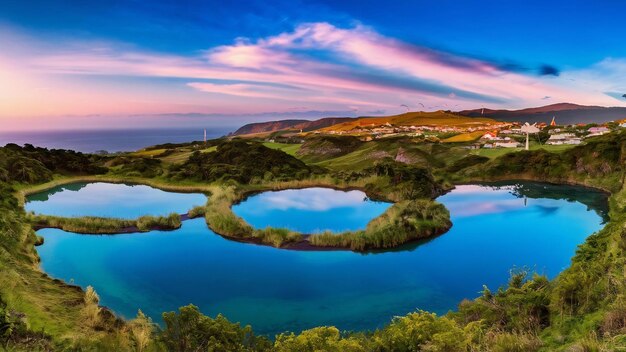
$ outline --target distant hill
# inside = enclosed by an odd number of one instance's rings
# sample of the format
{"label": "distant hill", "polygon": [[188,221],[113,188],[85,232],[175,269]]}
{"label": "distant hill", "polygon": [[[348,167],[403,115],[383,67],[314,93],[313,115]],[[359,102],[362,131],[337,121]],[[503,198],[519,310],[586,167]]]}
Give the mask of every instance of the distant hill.
{"label": "distant hill", "polygon": [[308,120],[296,120],[298,119],[288,120],[272,121],[247,124],[243,126],[231,134],[236,136],[240,135],[244,135],[273,132],[285,130],[302,130],[305,132],[314,130],[330,126],[347,121],[353,120],[357,118],[343,117],[329,117],[312,121]]}
{"label": "distant hill", "polygon": [[395,126],[427,125],[438,126],[459,126],[476,125],[484,123],[492,123],[497,122],[490,118],[468,117],[453,113],[442,111],[437,111],[433,112],[408,112],[403,114],[397,115],[378,117],[363,117],[354,119],[321,129],[323,131],[348,131],[358,127],[371,127],[382,126],[388,123]]}
{"label": "distant hill", "polygon": [[458,112],[458,114],[470,117],[489,117],[497,120],[510,122],[513,121],[528,122],[532,123],[537,122],[542,122],[549,123],[555,116],[557,124],[598,123],[602,123],[610,121],[626,119],[626,107],[614,107],[586,106],[568,103],[560,103],[540,107],[517,110],[499,110],[485,109],[483,114],[482,109],[466,110]]}

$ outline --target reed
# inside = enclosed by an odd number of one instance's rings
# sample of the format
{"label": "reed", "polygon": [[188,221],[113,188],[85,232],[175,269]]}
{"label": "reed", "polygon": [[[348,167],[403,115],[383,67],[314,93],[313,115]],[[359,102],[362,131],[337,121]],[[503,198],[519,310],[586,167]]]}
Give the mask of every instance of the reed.
{"label": "reed", "polygon": [[384,213],[370,222],[365,230],[345,232],[340,234],[328,232],[313,235],[308,239],[313,246],[347,248],[356,251],[362,251],[395,247],[415,240],[424,239],[447,231],[451,225],[448,211],[443,205],[427,199],[419,199],[417,200],[400,202],[393,205]]}
{"label": "reed", "polygon": [[111,234],[123,232],[126,229],[135,226],[135,221],[131,220],[87,216],[83,217],[71,218],[53,216],[37,215],[30,214],[29,216],[32,224],[36,227],[58,228],[66,231],[84,234]]}
{"label": "reed", "polygon": [[54,216],[39,215],[29,214],[29,219],[33,226],[41,228],[57,228],[65,231],[83,234],[115,234],[133,232],[145,232],[153,230],[171,230],[180,228],[181,224],[180,215],[173,213],[166,216],[143,216],[135,220],[131,220],[88,216],[71,218]]}
{"label": "reed", "polygon": [[189,210],[187,214],[190,219],[201,217],[205,216],[206,212],[206,207],[204,206],[197,206]]}
{"label": "reed", "polygon": [[177,229],[181,227],[181,223],[180,214],[172,213],[167,216],[142,216],[136,220],[136,226],[139,231],[146,232],[152,230],[170,230]]}
{"label": "reed", "polygon": [[226,237],[243,240],[255,241],[276,247],[280,247],[286,243],[295,242],[302,240],[302,235],[296,232],[285,229],[272,228],[260,229],[254,229],[243,219],[232,212],[231,205],[244,198],[244,192],[233,187],[218,188],[213,191],[205,208],[205,218],[208,226],[215,232]]}

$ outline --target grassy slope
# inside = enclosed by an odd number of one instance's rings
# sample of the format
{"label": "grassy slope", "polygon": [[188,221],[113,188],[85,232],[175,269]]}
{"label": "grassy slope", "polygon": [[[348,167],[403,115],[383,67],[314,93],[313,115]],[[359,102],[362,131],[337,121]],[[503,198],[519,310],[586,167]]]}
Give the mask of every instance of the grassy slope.
{"label": "grassy slope", "polygon": [[468,142],[472,142],[477,140],[482,137],[485,133],[485,131],[473,131],[475,132],[464,133],[448,138],[442,140],[443,143],[449,143]]}
{"label": "grassy slope", "polygon": [[276,143],[266,142],[262,144],[269,148],[273,149],[280,150],[292,156],[296,156],[296,154],[302,145],[303,144],[298,144]]}
{"label": "grassy slope", "polygon": [[[488,157],[492,159],[506,154],[520,151],[525,149],[523,148],[499,148],[487,149],[483,148],[483,149],[474,150],[470,153],[477,155]],[[550,152],[559,153],[572,148],[576,146],[572,145],[541,145],[537,143],[530,143],[530,150],[536,150],[543,149]]]}
{"label": "grassy slope", "polygon": [[478,125],[488,123],[493,123],[496,121],[488,118],[469,118],[440,111],[434,112],[411,112],[403,114],[390,116],[362,118],[355,120],[331,126],[320,130],[325,132],[334,131],[346,131],[354,129],[355,127],[380,126],[389,123],[393,125],[406,126],[416,125],[447,126],[465,126]]}

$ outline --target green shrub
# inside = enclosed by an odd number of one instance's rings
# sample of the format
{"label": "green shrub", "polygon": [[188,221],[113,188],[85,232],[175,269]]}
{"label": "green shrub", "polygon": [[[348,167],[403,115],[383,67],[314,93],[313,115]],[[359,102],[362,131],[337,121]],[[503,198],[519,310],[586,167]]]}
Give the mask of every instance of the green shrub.
{"label": "green shrub", "polygon": [[154,229],[163,230],[171,230],[176,229],[181,227],[180,214],[172,213],[167,216],[143,216],[137,219],[136,223],[136,227],[141,231],[149,231]]}

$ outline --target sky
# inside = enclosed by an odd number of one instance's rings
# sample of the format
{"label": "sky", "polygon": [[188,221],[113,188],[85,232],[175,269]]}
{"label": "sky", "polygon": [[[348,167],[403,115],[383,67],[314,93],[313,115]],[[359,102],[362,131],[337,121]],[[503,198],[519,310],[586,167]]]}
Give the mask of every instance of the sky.
{"label": "sky", "polygon": [[0,129],[36,129],[97,128],[150,125],[164,127],[210,123],[224,124],[277,119],[394,114],[406,111],[461,110],[481,107],[515,109],[563,102],[607,106],[626,106],[626,28],[623,24],[626,2],[620,1],[451,0],[371,1],[230,0],[226,1],[86,1],[82,0],[48,1],[3,0],[0,12]]}

